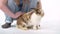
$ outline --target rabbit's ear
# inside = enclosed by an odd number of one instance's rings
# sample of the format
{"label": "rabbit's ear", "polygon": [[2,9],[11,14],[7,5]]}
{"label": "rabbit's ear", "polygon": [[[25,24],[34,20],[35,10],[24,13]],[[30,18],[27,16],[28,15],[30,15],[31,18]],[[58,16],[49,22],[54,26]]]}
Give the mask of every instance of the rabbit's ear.
{"label": "rabbit's ear", "polygon": [[38,1],[37,4],[37,8],[42,9],[42,5],[41,0],[36,0]]}

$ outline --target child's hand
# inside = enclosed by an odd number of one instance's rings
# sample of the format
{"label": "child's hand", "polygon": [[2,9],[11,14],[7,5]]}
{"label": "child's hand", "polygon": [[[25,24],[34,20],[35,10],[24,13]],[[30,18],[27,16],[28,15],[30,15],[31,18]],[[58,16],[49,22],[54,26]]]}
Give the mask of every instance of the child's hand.
{"label": "child's hand", "polygon": [[15,18],[17,18],[25,13],[21,12],[18,12],[15,14]]}
{"label": "child's hand", "polygon": [[25,13],[22,12],[18,12],[14,15],[16,15],[16,19],[17,18]]}

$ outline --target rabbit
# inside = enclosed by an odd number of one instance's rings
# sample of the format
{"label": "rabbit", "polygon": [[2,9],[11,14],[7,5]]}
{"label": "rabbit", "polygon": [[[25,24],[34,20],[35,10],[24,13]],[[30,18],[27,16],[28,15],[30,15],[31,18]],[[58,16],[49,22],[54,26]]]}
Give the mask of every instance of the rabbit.
{"label": "rabbit", "polygon": [[17,27],[22,29],[24,30],[31,29],[29,28],[35,29],[33,28],[39,29],[40,25],[40,23],[39,22],[44,15],[44,12],[42,11],[39,10],[41,9],[33,9],[30,11],[34,13],[29,13],[29,12],[24,14],[17,19]]}

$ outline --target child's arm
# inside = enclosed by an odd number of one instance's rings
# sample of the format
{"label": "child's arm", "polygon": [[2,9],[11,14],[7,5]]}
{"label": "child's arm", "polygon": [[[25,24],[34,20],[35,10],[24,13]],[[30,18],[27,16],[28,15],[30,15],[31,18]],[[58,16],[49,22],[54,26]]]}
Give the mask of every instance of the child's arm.
{"label": "child's arm", "polygon": [[4,11],[3,12],[10,16],[10,17],[15,18],[16,18],[22,14],[21,12],[18,12],[15,14],[10,11],[6,5],[7,1],[8,0],[0,0],[0,9]]}

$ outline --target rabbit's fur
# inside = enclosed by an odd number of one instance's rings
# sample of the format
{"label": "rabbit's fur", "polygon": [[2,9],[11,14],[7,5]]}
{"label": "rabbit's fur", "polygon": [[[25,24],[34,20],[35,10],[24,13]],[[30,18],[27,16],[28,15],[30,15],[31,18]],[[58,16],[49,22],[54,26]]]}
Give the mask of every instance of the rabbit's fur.
{"label": "rabbit's fur", "polygon": [[39,22],[44,15],[44,12],[42,11],[39,10],[41,9],[33,9],[30,11],[34,11],[33,12],[31,15],[29,12],[24,14],[25,15],[20,16],[17,21],[17,27],[20,28],[24,29],[28,29],[31,28],[29,29],[36,27],[37,30],[40,26]]}

